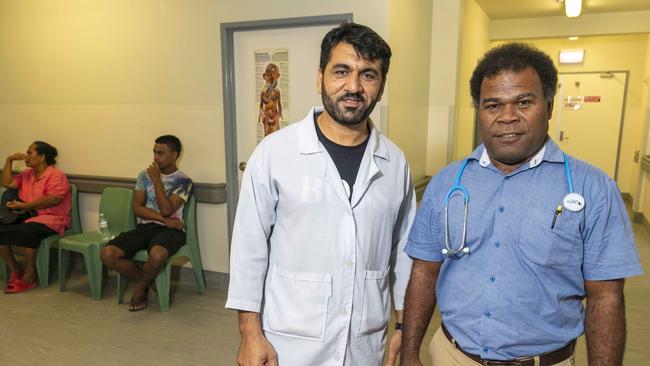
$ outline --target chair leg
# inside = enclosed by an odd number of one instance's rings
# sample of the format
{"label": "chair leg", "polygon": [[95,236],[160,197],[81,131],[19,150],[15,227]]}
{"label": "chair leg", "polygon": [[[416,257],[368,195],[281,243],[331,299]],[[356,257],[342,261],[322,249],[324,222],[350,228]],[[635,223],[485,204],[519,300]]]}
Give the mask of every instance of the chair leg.
{"label": "chair leg", "polygon": [[66,271],[67,267],[65,262],[66,262],[65,258],[67,258],[67,255],[62,248],[59,247],[58,252],[58,271],[59,287],[59,291],[65,291],[66,273]]}
{"label": "chair leg", "polygon": [[204,294],[206,289],[206,285],[201,260],[199,255],[193,251],[191,251],[191,264],[195,274],[195,278],[197,286],[198,291],[200,294]]}
{"label": "chair leg", "polygon": [[102,275],[103,265],[100,259],[99,254],[99,246],[95,245],[91,245],[88,249],[86,253],[84,253],[84,257],[86,268],[88,273],[90,286],[92,295],[95,300],[101,299],[102,295]]}
{"label": "chair leg", "polygon": [[155,280],[157,289],[160,307],[160,311],[168,311],[170,307],[171,277],[171,261],[168,261],[164,266],[160,273],[157,276]]}
{"label": "chair leg", "polygon": [[126,278],[124,277],[118,272],[117,275],[117,300],[118,304],[122,304],[123,302],[124,295],[126,283]]}
{"label": "chair leg", "polygon": [[38,276],[39,283],[39,287],[44,288],[49,287],[49,275],[50,247],[50,243],[44,239],[38,249],[36,259],[36,268]]}

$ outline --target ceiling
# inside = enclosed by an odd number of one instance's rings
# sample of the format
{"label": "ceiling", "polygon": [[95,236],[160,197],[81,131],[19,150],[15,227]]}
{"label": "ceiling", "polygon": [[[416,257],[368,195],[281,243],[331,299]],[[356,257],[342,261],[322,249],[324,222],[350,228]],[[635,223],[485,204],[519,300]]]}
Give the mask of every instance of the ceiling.
{"label": "ceiling", "polygon": [[[564,16],[563,3],[553,0],[475,0],[487,14],[490,19],[502,19],[559,16]],[[650,10],[650,0],[583,0],[583,14],[598,13],[636,11]]]}

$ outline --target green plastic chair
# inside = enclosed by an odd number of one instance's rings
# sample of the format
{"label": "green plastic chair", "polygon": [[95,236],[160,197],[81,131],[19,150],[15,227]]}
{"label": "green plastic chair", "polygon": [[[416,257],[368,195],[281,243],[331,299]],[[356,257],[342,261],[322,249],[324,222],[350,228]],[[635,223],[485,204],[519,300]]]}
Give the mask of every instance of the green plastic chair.
{"label": "green plastic chair", "polygon": [[[50,253],[51,247],[61,239],[60,235],[56,234],[46,238],[41,241],[37,252],[36,261],[36,271],[37,271],[39,287],[44,288],[49,286],[50,258]],[[73,235],[81,232],[81,226],[78,205],[78,190],[76,184],[70,184],[71,188],[71,198],[72,202],[71,209],[71,224],[69,228],[64,231],[64,236]],[[9,275],[9,270],[4,261],[0,259],[0,273],[4,274],[5,283],[8,279]]]}
{"label": "green plastic chair", "polygon": [[[195,278],[198,291],[201,294],[205,293],[206,288],[199,246],[196,213],[196,200],[192,194],[184,207],[183,212],[183,217],[186,227],[186,244],[179,251],[169,258],[161,271],[155,279],[159,301],[161,311],[168,311],[170,306],[171,280],[171,270],[172,264],[176,258],[183,257],[189,259],[195,274]],[[118,303],[122,304],[124,295],[125,280],[118,272],[118,282],[117,286],[118,296]],[[145,262],[148,258],[147,250],[140,250],[132,259]]]}
{"label": "green plastic chair", "polygon": [[[101,238],[101,234],[97,231],[93,231],[65,237],[59,241],[59,290],[64,292],[66,276],[64,262],[68,251],[77,252],[83,255],[90,282],[91,294],[95,300],[101,299],[102,291],[103,264],[100,258],[100,251],[108,241]],[[133,198],[133,190],[128,188],[108,187],[102,192],[99,211],[103,213],[109,223],[109,228],[112,235],[134,229]]]}

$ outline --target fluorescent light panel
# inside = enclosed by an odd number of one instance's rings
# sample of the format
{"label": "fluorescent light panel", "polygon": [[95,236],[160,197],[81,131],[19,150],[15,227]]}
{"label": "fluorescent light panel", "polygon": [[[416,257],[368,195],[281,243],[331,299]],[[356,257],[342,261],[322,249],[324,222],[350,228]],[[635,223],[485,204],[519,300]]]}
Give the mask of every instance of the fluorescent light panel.
{"label": "fluorescent light panel", "polygon": [[584,49],[566,49],[560,50],[559,57],[559,64],[576,64],[583,63],[584,59]]}

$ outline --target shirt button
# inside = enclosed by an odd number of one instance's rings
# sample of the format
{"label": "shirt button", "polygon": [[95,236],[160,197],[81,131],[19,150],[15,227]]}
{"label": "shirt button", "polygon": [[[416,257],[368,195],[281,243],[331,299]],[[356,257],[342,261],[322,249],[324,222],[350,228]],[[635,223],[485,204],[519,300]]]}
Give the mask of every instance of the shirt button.
{"label": "shirt button", "polygon": [[496,248],[499,248],[501,244],[499,241],[496,241],[494,245],[495,245]]}
{"label": "shirt button", "polygon": [[484,314],[486,318],[491,318],[491,315],[493,315],[489,312],[485,312]]}
{"label": "shirt button", "polygon": [[483,346],[482,350],[483,350],[484,353],[487,353],[488,351],[488,347],[487,346]]}
{"label": "shirt button", "polygon": [[494,281],[495,283],[496,278],[493,276],[492,275],[489,279],[489,281],[493,283]]}
{"label": "shirt button", "polygon": [[346,314],[347,316],[347,310],[344,308],[343,307],[340,311],[340,314],[345,316]]}
{"label": "shirt button", "polygon": [[503,212],[504,211],[504,207],[503,206],[499,206],[498,209],[499,212]]}
{"label": "shirt button", "polygon": [[348,259],[345,260],[345,264],[347,267],[351,267],[353,265],[353,261],[352,260],[348,258]]}

